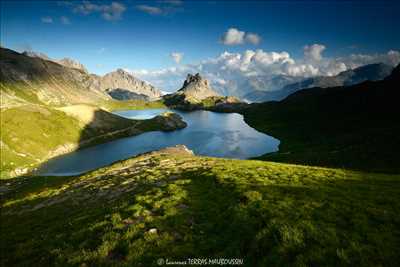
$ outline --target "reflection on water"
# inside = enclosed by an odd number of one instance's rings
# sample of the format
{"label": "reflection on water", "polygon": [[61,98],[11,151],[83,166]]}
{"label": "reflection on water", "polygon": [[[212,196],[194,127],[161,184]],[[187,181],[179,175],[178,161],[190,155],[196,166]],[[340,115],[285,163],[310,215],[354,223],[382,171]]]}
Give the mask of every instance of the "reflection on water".
{"label": "reflection on water", "polygon": [[[244,121],[242,115],[234,113],[216,113],[208,111],[201,111],[185,112],[173,111],[179,113],[188,124],[185,129],[169,132],[149,132],[136,136],[120,139],[80,150],[61,156],[49,161],[41,166],[38,173],[42,175],[73,175],[98,168],[109,164],[118,160],[125,159],[138,154],[179,144],[184,144],[198,155],[243,159],[258,156],[270,152],[278,151],[279,140],[259,132],[248,126]],[[151,109],[153,110],[123,111],[114,112],[123,117],[139,119],[145,119],[153,117],[167,110],[163,109]]]}

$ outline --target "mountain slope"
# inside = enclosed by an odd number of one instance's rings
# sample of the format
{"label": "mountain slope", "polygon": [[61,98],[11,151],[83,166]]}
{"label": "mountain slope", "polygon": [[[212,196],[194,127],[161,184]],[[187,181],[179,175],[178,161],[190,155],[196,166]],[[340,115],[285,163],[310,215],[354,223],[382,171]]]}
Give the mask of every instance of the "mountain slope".
{"label": "mountain slope", "polygon": [[[60,60],[51,59],[47,55],[30,51],[28,52],[24,51],[22,54],[29,57],[57,63],[67,68],[79,70],[88,75],[84,78],[85,82],[82,86],[88,89],[99,92],[104,93],[105,97],[112,96],[110,97],[116,96],[116,100],[144,99],[136,96],[139,95],[144,95],[146,100],[153,100],[157,99],[161,96],[161,92],[151,85],[136,78],[127,72],[121,69],[108,73],[103,76],[91,75],[90,76],[84,65],[77,61],[69,58],[64,58]],[[124,93],[121,97],[122,89]],[[79,82],[83,82],[80,79]]]}
{"label": "mountain slope", "polygon": [[391,66],[381,63],[379,64],[371,64],[359,67],[355,69],[342,72],[335,76],[326,76],[310,78],[291,84],[285,86],[279,90],[267,92],[263,91],[259,91],[253,92],[245,96],[246,99],[257,102],[273,101],[278,101],[299,90],[308,88],[317,87],[325,88],[339,86],[347,86],[352,85],[369,80],[372,81],[381,80],[388,76],[393,69]]}
{"label": "mountain slope", "polygon": [[263,157],[263,159],[311,165],[343,167],[377,171],[400,172],[398,152],[400,148],[400,125],[398,121],[400,114],[400,108],[398,101],[400,94],[398,86],[400,80],[399,65],[386,80],[372,82],[370,81],[348,87],[314,88],[299,91],[279,102],[269,102],[258,104],[252,104],[244,113],[245,121],[252,127],[269,134],[281,140],[280,151]]}
{"label": "mountain slope", "polygon": [[25,103],[40,103],[50,105],[64,105],[78,103],[98,103],[111,98],[100,91],[87,87],[91,77],[83,71],[73,68],[65,67],[57,63],[37,57],[32,57],[21,54],[5,48],[0,48],[0,87],[2,95],[1,107],[4,108],[18,104]]}
{"label": "mountain slope", "polygon": [[144,132],[158,130],[169,131],[187,126],[180,118],[167,114],[147,120],[136,120],[126,119],[96,107],[87,105],[73,105],[61,107],[57,109],[43,105],[25,104],[18,107],[2,109],[0,125],[1,129],[0,143],[1,149],[1,178],[23,174],[47,160],[51,158],[74,150],[123,137],[137,135]]}

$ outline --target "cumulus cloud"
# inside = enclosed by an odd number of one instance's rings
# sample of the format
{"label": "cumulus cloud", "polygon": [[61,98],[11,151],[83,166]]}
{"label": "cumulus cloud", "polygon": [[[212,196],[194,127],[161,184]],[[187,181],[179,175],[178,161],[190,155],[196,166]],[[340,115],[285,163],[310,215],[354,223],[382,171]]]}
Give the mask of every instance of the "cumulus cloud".
{"label": "cumulus cloud", "polygon": [[240,96],[255,89],[269,91],[278,90],[287,84],[309,77],[320,76],[332,76],[349,69],[353,69],[363,65],[382,62],[394,66],[400,63],[400,52],[392,50],[381,54],[353,54],[343,57],[332,58],[322,57],[322,52],[326,47],[322,45],[310,45],[308,51],[311,53],[305,53],[303,58],[295,59],[286,51],[265,51],[261,49],[253,50],[247,50],[241,53],[236,53],[224,52],[216,57],[204,60],[195,64],[184,64],[177,67],[158,70],[154,71],[144,70],[137,70],[131,71],[134,75],[166,91],[174,91],[180,88],[187,74],[200,72],[204,77],[210,80],[212,86],[221,93]]}
{"label": "cumulus cloud", "polygon": [[312,45],[307,45],[303,48],[305,60],[314,61],[320,61],[322,58],[322,52],[327,48],[323,45],[319,44],[314,44]]}
{"label": "cumulus cloud", "polygon": [[184,54],[185,53],[176,52],[174,52],[170,54],[171,58],[178,64],[180,63],[183,58]]}
{"label": "cumulus cloud", "polygon": [[221,39],[221,42],[226,45],[234,45],[243,44],[244,42],[245,31],[240,31],[239,30],[235,28],[231,28],[226,32],[224,33]]}
{"label": "cumulus cloud", "polygon": [[122,14],[126,11],[126,7],[122,4],[117,2],[112,2],[112,3],[108,5],[104,4],[94,4],[88,1],[83,1],[83,3],[78,5],[73,8],[74,12],[84,15],[87,15],[93,13],[99,13],[103,19],[110,21],[114,21],[119,20],[122,18]]}
{"label": "cumulus cloud", "polygon": [[247,33],[245,36],[245,40],[249,43],[254,44],[252,45],[257,45],[261,42],[261,38],[258,34],[252,33]]}
{"label": "cumulus cloud", "polygon": [[41,18],[41,22],[44,23],[48,24],[53,23],[53,21],[52,17],[50,17],[46,16],[48,17],[43,17]]}
{"label": "cumulus cloud", "polygon": [[230,28],[222,35],[221,40],[221,42],[225,45],[238,45],[246,43],[251,43],[249,44],[257,45],[261,42],[261,38],[258,34],[254,33],[247,33],[243,31],[241,31],[235,28]]}
{"label": "cumulus cloud", "polygon": [[61,16],[60,18],[60,22],[65,25],[67,25],[71,24],[71,23],[68,17],[64,16]]}

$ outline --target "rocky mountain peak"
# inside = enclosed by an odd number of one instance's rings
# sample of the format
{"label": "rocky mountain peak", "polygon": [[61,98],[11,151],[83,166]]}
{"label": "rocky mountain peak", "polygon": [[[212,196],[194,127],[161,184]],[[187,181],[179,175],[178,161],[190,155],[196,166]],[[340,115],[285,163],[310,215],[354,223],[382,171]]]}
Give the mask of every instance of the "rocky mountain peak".
{"label": "rocky mountain peak", "polygon": [[76,60],[68,58],[63,58],[63,59],[55,61],[56,62],[64,66],[69,68],[73,68],[81,70],[85,72],[85,73],[89,73],[88,72],[84,65],[79,62]]}
{"label": "rocky mountain peak", "polygon": [[148,96],[150,100],[158,99],[162,94],[158,89],[151,85],[135,77],[128,72],[120,68],[112,72],[108,73],[101,78],[100,86],[102,91],[111,92],[118,89],[120,91],[114,91],[114,93],[121,93],[123,89],[125,95],[132,95],[131,93]]}
{"label": "rocky mountain peak", "polygon": [[84,65],[79,62],[79,61],[69,58],[64,58],[60,60],[53,59],[49,57],[45,54],[40,52],[30,51],[24,51],[22,54],[29,57],[35,58],[39,58],[45,60],[54,62],[59,64],[65,67],[77,69],[84,71],[85,73],[89,73],[88,72]]}
{"label": "rocky mountain peak", "polygon": [[183,87],[186,87],[188,84],[193,83],[202,83],[206,86],[209,86],[209,84],[208,80],[202,78],[199,73],[197,73],[194,75],[193,75],[189,73],[187,76],[186,81],[185,79]]}
{"label": "rocky mountain peak", "polygon": [[45,54],[40,52],[29,51],[25,51],[21,53],[23,54],[23,55],[34,58],[38,58],[46,60],[53,60],[51,59]]}
{"label": "rocky mountain peak", "polygon": [[119,68],[113,72],[110,72],[116,74],[123,76],[131,76],[128,72],[120,68]]}
{"label": "rocky mountain peak", "polygon": [[181,93],[182,93],[186,95],[197,99],[200,100],[213,96],[219,96],[211,87],[208,80],[201,77],[199,73],[198,73],[194,75],[188,74],[186,79],[183,84],[182,88],[177,91]]}

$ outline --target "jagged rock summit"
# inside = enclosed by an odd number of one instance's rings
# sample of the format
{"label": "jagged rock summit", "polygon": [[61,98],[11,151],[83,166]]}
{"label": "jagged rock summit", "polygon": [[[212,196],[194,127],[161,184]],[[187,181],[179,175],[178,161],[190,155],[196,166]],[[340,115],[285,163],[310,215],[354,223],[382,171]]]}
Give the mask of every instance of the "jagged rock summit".
{"label": "jagged rock summit", "polygon": [[82,71],[86,73],[88,73],[88,72],[84,65],[78,61],[70,58],[64,58],[60,60],[53,59],[49,57],[45,54],[40,52],[30,51],[25,51],[21,54],[34,58],[39,58],[45,60],[54,62],[64,66],[65,67],[77,69]]}
{"label": "jagged rock summit", "polygon": [[196,75],[188,74],[184,82],[182,87],[176,92],[172,94],[168,94],[163,96],[164,103],[168,106],[174,108],[184,110],[193,110],[202,109],[227,111],[233,108],[243,104],[236,97],[228,96],[222,96],[215,92],[211,87],[208,80],[201,77],[199,73],[195,74]]}
{"label": "jagged rock summit", "polygon": [[80,70],[81,70],[86,73],[88,73],[88,72],[84,65],[76,60],[68,58],[63,58],[63,59],[55,61],[56,62],[66,67],[73,68]]}
{"label": "jagged rock summit", "polygon": [[215,96],[219,96],[211,87],[208,80],[205,79],[201,77],[199,73],[198,73],[194,75],[188,74],[186,79],[183,84],[182,88],[178,90],[178,93],[187,95],[185,96],[187,97],[194,98],[198,100],[202,100],[209,97]]}
{"label": "jagged rock summit", "polygon": [[[118,70],[108,73],[100,78],[98,85],[99,89],[108,93],[113,97],[113,93],[117,94],[125,93],[126,96],[130,93],[134,93],[138,95],[143,95],[148,96],[149,100],[159,99],[162,95],[161,91],[146,82],[136,78],[126,71],[122,69],[116,69]],[[120,100],[127,99],[122,97]]]}

